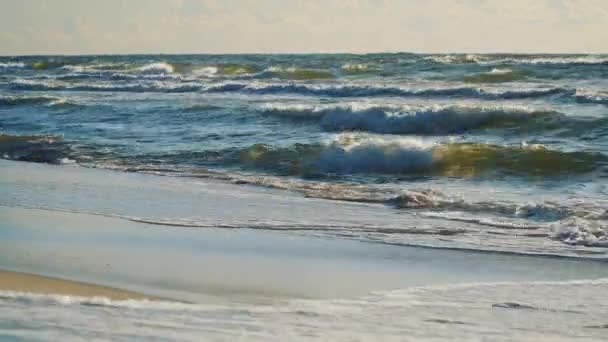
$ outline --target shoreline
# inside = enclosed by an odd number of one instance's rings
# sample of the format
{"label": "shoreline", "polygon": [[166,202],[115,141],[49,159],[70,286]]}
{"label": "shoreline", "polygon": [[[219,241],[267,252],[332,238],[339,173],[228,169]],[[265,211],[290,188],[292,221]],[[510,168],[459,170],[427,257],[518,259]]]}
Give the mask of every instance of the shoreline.
{"label": "shoreline", "polygon": [[48,295],[60,295],[84,297],[103,297],[112,300],[160,300],[160,298],[145,295],[137,292],[100,285],[34,274],[0,269],[0,291],[6,291],[22,293],[28,293]]}

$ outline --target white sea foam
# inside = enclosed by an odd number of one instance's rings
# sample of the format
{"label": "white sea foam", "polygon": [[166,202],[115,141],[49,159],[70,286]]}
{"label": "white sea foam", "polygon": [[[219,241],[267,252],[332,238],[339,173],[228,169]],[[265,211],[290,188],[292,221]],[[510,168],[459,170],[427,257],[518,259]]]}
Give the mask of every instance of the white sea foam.
{"label": "white sea foam", "polygon": [[341,66],[342,70],[348,73],[363,73],[377,69],[377,67],[366,63],[346,63]]}
{"label": "white sea foam", "polygon": [[604,220],[594,220],[581,217],[569,217],[554,225],[554,238],[558,239],[567,244],[574,245],[601,247],[608,247],[608,221]]}
{"label": "white sea foam", "polygon": [[206,77],[213,77],[217,76],[218,72],[218,67],[214,66],[206,66],[201,68],[193,70],[192,72],[194,75]]}
{"label": "white sea foam", "polygon": [[327,172],[350,173],[367,172],[392,173],[409,172],[429,169],[434,163],[432,148],[434,145],[415,138],[387,139],[376,137],[364,137],[352,134],[342,134],[329,144],[321,153],[316,163],[320,171]]}
{"label": "white sea foam", "polygon": [[142,72],[159,73],[172,73],[174,72],[174,68],[171,64],[164,62],[157,62],[153,63],[147,64],[138,68],[138,70]]}
{"label": "white sea foam", "polygon": [[494,68],[488,73],[493,74],[500,74],[498,75],[508,74],[513,72],[513,70],[506,68]]}
{"label": "white sea foam", "polygon": [[608,64],[608,57],[602,56],[572,56],[570,57],[548,57],[528,58],[524,58],[510,59],[499,61],[503,63],[536,64]]}
{"label": "white sea foam", "polygon": [[5,69],[14,68],[23,68],[25,67],[25,63],[21,62],[0,62],[0,68],[7,68]]}
{"label": "white sea foam", "polygon": [[488,57],[479,55],[471,54],[462,55],[458,54],[459,55],[437,55],[429,56],[425,57],[425,59],[444,64],[460,64],[475,63],[479,63],[484,61],[488,59]]}

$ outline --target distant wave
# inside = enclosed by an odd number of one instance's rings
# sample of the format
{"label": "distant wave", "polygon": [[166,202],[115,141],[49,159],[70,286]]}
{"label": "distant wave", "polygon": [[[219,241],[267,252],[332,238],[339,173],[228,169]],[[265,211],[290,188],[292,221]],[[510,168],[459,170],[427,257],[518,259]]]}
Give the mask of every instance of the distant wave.
{"label": "distant wave", "polygon": [[294,94],[310,96],[345,97],[375,97],[379,96],[394,97],[437,97],[474,98],[494,100],[505,99],[519,99],[538,98],[561,95],[574,95],[576,90],[557,87],[504,90],[494,90],[472,87],[408,88],[395,86],[360,85],[306,84],[290,83],[226,82],[207,85],[194,81],[183,81],[179,79],[152,78],[146,81],[145,77],[136,79],[131,82],[112,82],[108,81],[69,83],[51,79],[17,79],[9,83],[10,88],[18,90],[66,90],[89,91],[162,92],[191,92],[202,91],[211,93],[232,92],[267,95],[276,94]]}
{"label": "distant wave", "polygon": [[545,64],[552,65],[550,64],[563,65],[567,64],[576,65],[603,65],[608,64],[608,56],[572,56],[570,57],[548,57],[526,58],[515,58],[511,59],[499,60],[500,63],[507,64]]}
{"label": "distant wave", "polygon": [[421,107],[364,105],[355,103],[343,105],[323,106],[294,105],[274,104],[270,103],[263,105],[262,110],[265,114],[277,116],[295,120],[307,120],[317,122],[326,131],[365,131],[378,133],[399,134],[447,134],[460,133],[471,130],[500,128],[525,129],[557,128],[567,118],[563,114],[551,111],[541,111],[518,107],[490,106],[437,106]]}
{"label": "distant wave", "polygon": [[456,54],[451,55],[436,55],[424,57],[425,59],[436,63],[445,64],[470,64],[493,65],[513,65],[520,64],[543,65],[603,65],[608,64],[608,56],[592,55],[568,56],[533,56],[529,55],[511,56],[492,55]]}
{"label": "distant wave", "polygon": [[53,97],[47,96],[0,96],[0,106],[12,106],[27,105],[50,104],[60,100],[61,99]]}
{"label": "distant wave", "polygon": [[23,68],[26,66],[25,63],[21,62],[0,62],[0,69],[8,69],[19,68]]}
{"label": "distant wave", "polygon": [[380,67],[366,63],[346,63],[341,66],[341,69],[344,73],[349,74],[362,74],[377,71],[378,71]]}
{"label": "distant wave", "polygon": [[173,65],[165,62],[156,62],[148,64],[147,64],[136,69],[144,73],[148,72],[153,73],[173,73],[175,69]]}
{"label": "distant wave", "polygon": [[511,82],[521,80],[526,78],[526,75],[518,71],[514,71],[510,69],[493,69],[489,72],[486,72],[468,76],[464,76],[464,81],[468,83],[500,83]]}
{"label": "distant wave", "polygon": [[329,71],[320,69],[310,69],[294,67],[287,67],[273,66],[268,68],[262,73],[268,76],[282,79],[295,80],[315,80],[330,79],[335,78],[335,75]]}
{"label": "distant wave", "polygon": [[480,55],[468,54],[456,54],[452,55],[438,55],[428,56],[424,59],[434,62],[442,64],[473,64],[482,62],[488,60],[489,57],[484,56]]}
{"label": "distant wave", "polygon": [[173,82],[154,81],[131,83],[67,83],[50,81],[32,80],[15,80],[10,83],[11,88],[18,90],[59,91],[71,90],[72,91],[89,91],[112,92],[173,92],[177,93],[184,92],[192,92],[201,90],[202,86],[198,83],[192,82],[181,82],[183,83]]}
{"label": "distant wave", "polygon": [[471,87],[419,88],[408,88],[396,86],[356,85],[303,84],[257,83],[242,83],[229,82],[210,86],[204,89],[208,92],[238,92],[261,94],[296,94],[314,96],[345,97],[372,97],[377,96],[400,97],[446,97],[492,99],[515,99],[538,98],[556,95],[571,95],[576,92],[571,89],[556,87],[504,90],[493,90]]}

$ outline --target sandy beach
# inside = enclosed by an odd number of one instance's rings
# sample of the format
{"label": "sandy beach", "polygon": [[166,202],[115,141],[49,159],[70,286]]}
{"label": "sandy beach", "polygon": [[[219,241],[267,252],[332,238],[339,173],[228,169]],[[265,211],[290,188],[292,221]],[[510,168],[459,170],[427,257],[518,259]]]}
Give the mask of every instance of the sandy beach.
{"label": "sandy beach", "polygon": [[154,298],[130,291],[97,285],[31,274],[0,270],[0,291],[6,291],[26,293],[62,295],[84,297],[104,297],[113,300],[125,300],[129,299],[140,300],[151,300]]}

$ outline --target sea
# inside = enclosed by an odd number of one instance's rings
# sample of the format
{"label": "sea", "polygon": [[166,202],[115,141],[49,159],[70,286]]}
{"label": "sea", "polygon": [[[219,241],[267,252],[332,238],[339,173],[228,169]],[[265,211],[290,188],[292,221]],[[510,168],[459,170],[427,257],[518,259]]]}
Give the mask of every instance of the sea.
{"label": "sea", "polygon": [[[595,264],[608,260],[608,55],[417,54],[395,53],[387,54],[26,56],[0,57],[0,159],[49,167],[49,173],[103,172],[109,175],[146,176],[140,187],[122,187],[133,202],[104,197],[74,181],[67,196],[48,195],[56,190],[39,179],[27,191],[6,180],[0,205],[115,217],[132,223],[188,230],[206,229],[253,230],[383,246],[387,248],[416,248],[570,260]],[[3,293],[0,320],[15,322],[15,313],[30,310],[47,326],[23,324],[22,330],[0,326],[12,338],[45,339],[45,332],[52,331],[55,337],[124,339],[195,340],[204,333],[212,340],[280,340],[371,340],[469,339],[483,335],[495,340],[598,338],[606,331],[606,322],[592,321],[608,312],[604,302],[606,279],[518,283],[503,282],[455,284],[375,292],[357,299],[296,300],[276,306],[193,306],[183,303],[140,303]],[[237,194],[270,193],[273,198],[299,198],[284,205],[276,216],[272,205],[250,208],[246,198],[231,211],[229,199],[214,211],[203,204],[195,208],[198,188],[208,183],[234,190]],[[98,313],[120,311],[126,326],[103,336],[105,325],[94,319]],[[181,190],[154,202],[138,194],[178,182]],[[69,310],[77,310],[74,331],[53,323]],[[547,312],[557,317],[543,334],[534,330]],[[515,293],[528,304],[495,301],[496,297],[506,298]],[[485,314],[488,307],[499,309],[495,316]],[[515,327],[517,334],[511,336],[505,327]],[[451,318],[432,318],[444,312]],[[499,294],[484,302],[487,294]],[[164,335],[167,329],[181,333]],[[417,312],[423,314],[398,321]]]}

